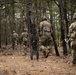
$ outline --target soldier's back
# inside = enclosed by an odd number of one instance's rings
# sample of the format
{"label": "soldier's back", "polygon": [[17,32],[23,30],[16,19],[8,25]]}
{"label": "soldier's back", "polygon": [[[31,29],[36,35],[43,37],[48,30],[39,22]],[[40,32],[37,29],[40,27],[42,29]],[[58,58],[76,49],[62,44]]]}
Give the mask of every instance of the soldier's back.
{"label": "soldier's back", "polygon": [[76,47],[76,22],[74,22],[70,25],[69,29],[71,41],[71,46],[73,50],[76,49],[75,45]]}
{"label": "soldier's back", "polygon": [[22,32],[21,37],[23,41],[27,41],[28,39],[28,33],[26,32]]}
{"label": "soldier's back", "polygon": [[22,32],[21,36],[23,37],[27,37],[28,33],[26,32]]}
{"label": "soldier's back", "polygon": [[76,29],[76,22],[74,22],[70,25],[69,29],[70,31],[74,30],[75,27]]}
{"label": "soldier's back", "polygon": [[40,24],[41,28],[43,26],[44,27],[46,26],[49,27],[52,25],[47,21],[42,21]]}
{"label": "soldier's back", "polygon": [[17,33],[13,33],[13,38],[18,38],[18,34]]}

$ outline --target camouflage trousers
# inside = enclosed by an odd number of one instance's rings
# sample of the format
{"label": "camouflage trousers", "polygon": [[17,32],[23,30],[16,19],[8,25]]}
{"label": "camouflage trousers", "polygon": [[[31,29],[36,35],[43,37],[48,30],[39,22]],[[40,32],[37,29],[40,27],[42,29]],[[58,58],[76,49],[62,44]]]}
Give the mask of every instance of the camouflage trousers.
{"label": "camouflage trousers", "polygon": [[75,64],[76,64],[76,40],[75,38],[72,42],[71,40],[71,48],[73,49],[72,54],[73,58],[72,63]]}
{"label": "camouflage trousers", "polygon": [[76,51],[73,51],[73,58],[72,63],[75,64],[76,64]]}
{"label": "camouflage trousers", "polygon": [[51,51],[51,47],[52,41],[51,37],[41,37],[40,41],[41,39],[40,43],[41,47],[40,45],[40,50],[42,50],[44,56],[46,59]]}
{"label": "camouflage trousers", "polygon": [[22,41],[22,43],[25,47],[28,46],[28,41]]}
{"label": "camouflage trousers", "polygon": [[44,47],[51,45],[52,41],[52,40],[51,36],[47,37],[49,36],[43,36],[39,39],[41,40],[40,43],[40,44],[46,46]]}
{"label": "camouflage trousers", "polygon": [[12,46],[13,50],[16,49],[17,49],[18,41],[17,40],[13,40],[12,42]]}
{"label": "camouflage trousers", "polygon": [[29,46],[28,41],[22,41],[23,48],[27,55],[28,50],[27,49]]}

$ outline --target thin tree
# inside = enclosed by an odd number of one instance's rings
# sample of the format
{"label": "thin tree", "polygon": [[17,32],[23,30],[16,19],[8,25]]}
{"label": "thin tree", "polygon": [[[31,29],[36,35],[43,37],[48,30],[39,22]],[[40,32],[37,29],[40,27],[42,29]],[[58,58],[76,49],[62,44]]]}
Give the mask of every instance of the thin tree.
{"label": "thin tree", "polygon": [[[35,14],[33,11],[32,2],[33,4],[32,0],[26,0],[26,4],[27,2],[26,7],[27,11],[26,15],[27,17],[27,21],[29,32],[30,45],[31,53],[30,58],[33,59],[33,54],[35,53],[37,55],[36,59],[39,59],[38,46],[38,40],[36,28],[35,21],[34,13]],[[34,53],[34,51],[35,51],[35,52]]]}
{"label": "thin tree", "polygon": [[6,2],[5,4],[5,46],[7,46],[7,34],[8,36],[7,31],[7,24],[8,26],[7,21],[7,14],[8,10]]}
{"label": "thin tree", "polygon": [[[57,56],[60,56],[58,51],[58,47],[57,47],[56,38],[55,38],[55,31],[54,31],[54,26],[53,26],[53,23],[52,23],[53,19],[52,19],[52,14],[51,13],[52,12],[52,1],[51,1],[51,4],[50,4],[50,0],[47,1],[48,4],[49,12],[50,12],[50,22],[52,26],[52,30],[53,31],[51,35],[53,39],[53,42],[54,42],[54,48],[55,48],[55,51]],[[51,10],[50,7],[51,7]],[[50,5],[51,5],[51,6]]]}
{"label": "thin tree", "polygon": [[63,55],[67,55],[67,49],[65,39],[65,24],[64,11],[63,7],[64,5],[64,1],[60,0],[58,0],[59,4],[60,15],[61,19],[61,37],[63,48]]}
{"label": "thin tree", "polygon": [[1,5],[0,7],[0,49],[1,47]]}

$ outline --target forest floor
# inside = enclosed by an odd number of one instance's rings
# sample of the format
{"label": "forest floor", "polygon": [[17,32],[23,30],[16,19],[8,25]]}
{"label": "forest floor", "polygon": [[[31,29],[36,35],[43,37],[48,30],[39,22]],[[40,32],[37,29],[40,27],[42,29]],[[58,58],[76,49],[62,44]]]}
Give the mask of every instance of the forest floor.
{"label": "forest floor", "polygon": [[52,52],[48,58],[44,58],[42,54],[40,54],[39,60],[33,59],[35,60],[30,60],[30,55],[28,52],[27,56],[23,51],[22,49],[13,50],[9,49],[0,49],[0,75],[76,75],[76,66],[72,64],[72,57],[71,55],[65,56],[67,57],[63,56],[62,52],[62,48],[59,48],[60,56],[61,57],[57,57],[55,54],[55,52]]}

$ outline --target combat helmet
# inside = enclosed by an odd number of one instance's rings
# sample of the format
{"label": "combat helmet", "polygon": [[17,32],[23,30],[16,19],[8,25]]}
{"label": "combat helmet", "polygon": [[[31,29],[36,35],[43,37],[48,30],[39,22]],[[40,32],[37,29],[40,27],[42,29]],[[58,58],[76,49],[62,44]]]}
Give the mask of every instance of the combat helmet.
{"label": "combat helmet", "polygon": [[27,31],[27,28],[24,28],[24,31]]}
{"label": "combat helmet", "polygon": [[76,13],[74,13],[73,18],[74,19],[76,19]]}
{"label": "combat helmet", "polygon": [[47,20],[46,16],[43,16],[42,18],[42,22],[44,20]]}
{"label": "combat helmet", "polygon": [[15,30],[13,30],[13,33],[15,33]]}

